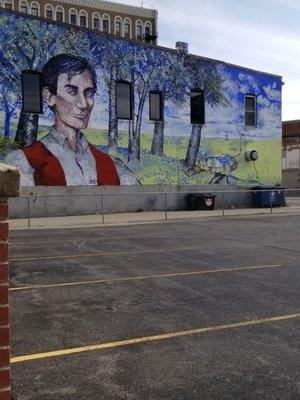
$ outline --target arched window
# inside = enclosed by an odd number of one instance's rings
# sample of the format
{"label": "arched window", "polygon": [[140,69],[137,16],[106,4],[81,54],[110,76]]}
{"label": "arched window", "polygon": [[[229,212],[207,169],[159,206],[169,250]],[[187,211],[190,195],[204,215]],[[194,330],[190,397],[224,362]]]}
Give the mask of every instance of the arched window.
{"label": "arched window", "polygon": [[124,21],[124,37],[129,39],[132,38],[131,20],[132,19],[126,18]]}
{"label": "arched window", "polygon": [[97,13],[93,13],[92,18],[92,22],[93,20],[92,25],[93,29],[100,30],[100,23],[101,19],[99,14]]}
{"label": "arched window", "polygon": [[70,24],[78,25],[77,24],[77,11],[74,9],[70,9],[69,14],[69,20]]}
{"label": "arched window", "polygon": [[63,7],[59,6],[57,6],[55,10],[55,20],[59,22],[64,22],[64,11]]}
{"label": "arched window", "polygon": [[136,22],[136,39],[139,40],[143,40],[144,35],[143,26],[143,22],[139,20],[137,21]]}
{"label": "arched window", "polygon": [[152,35],[152,23],[148,21],[145,24],[145,36],[147,36]]}
{"label": "arched window", "polygon": [[50,19],[52,20],[54,16],[54,9],[52,5],[48,4],[45,7],[45,18]]}
{"label": "arched window", "polygon": [[4,8],[7,9],[13,10],[14,6],[13,0],[4,0]]}
{"label": "arched window", "polygon": [[23,13],[27,13],[26,14],[28,13],[28,9],[29,9],[27,1],[21,1],[19,5],[19,11]]}
{"label": "arched window", "polygon": [[39,4],[36,2],[32,2],[30,5],[30,14],[35,16],[39,16]]}
{"label": "arched window", "polygon": [[110,17],[107,15],[103,15],[102,18],[102,31],[105,33],[110,33]]}
{"label": "arched window", "polygon": [[82,10],[81,10],[79,14],[79,25],[82,27],[87,27],[88,21],[88,16],[86,11]]}
{"label": "arched window", "polygon": [[114,30],[115,35],[119,36],[123,36],[122,33],[122,21],[121,17],[115,17],[115,32]]}

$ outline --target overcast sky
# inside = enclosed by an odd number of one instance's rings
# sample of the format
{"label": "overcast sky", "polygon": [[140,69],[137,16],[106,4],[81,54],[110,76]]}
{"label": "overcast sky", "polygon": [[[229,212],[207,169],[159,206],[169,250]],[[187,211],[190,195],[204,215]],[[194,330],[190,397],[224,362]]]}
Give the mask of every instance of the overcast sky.
{"label": "overcast sky", "polygon": [[[189,49],[191,53],[207,57],[213,58],[283,76],[284,85],[283,90],[283,120],[300,119],[300,0],[143,0],[144,7],[157,9],[159,13],[158,22],[159,46],[174,47],[177,40],[189,42]],[[140,6],[143,2],[140,0],[124,0],[120,1],[110,0],[116,2],[120,2]]]}

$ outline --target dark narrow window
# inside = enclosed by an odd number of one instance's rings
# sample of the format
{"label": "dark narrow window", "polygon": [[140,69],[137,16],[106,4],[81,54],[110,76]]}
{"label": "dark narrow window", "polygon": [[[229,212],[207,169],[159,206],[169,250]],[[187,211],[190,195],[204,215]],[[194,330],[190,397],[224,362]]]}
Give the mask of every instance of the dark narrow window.
{"label": "dark narrow window", "polygon": [[136,27],[136,36],[137,40],[142,40],[143,36],[143,28],[141,24],[139,22]]}
{"label": "dark narrow window", "polygon": [[150,92],[149,99],[149,117],[151,121],[163,121],[164,117],[163,116],[163,93],[161,92]]}
{"label": "dark narrow window", "polygon": [[116,21],[115,26],[115,34],[119,36],[121,35],[121,23],[120,21]]}
{"label": "dark narrow window", "polygon": [[252,95],[246,95],[245,98],[245,126],[254,127],[256,126],[257,116],[257,112],[256,97]]}
{"label": "dark narrow window", "polygon": [[132,119],[132,95],[131,84],[128,82],[123,81],[119,81],[116,85],[117,111],[117,118],[120,119],[124,119],[128,120]]}
{"label": "dark narrow window", "polygon": [[27,113],[39,114],[43,112],[42,109],[42,104],[41,81],[41,74],[36,71],[23,71],[22,74],[22,112]]}
{"label": "dark narrow window", "polygon": [[12,1],[10,0],[6,0],[4,3],[4,7],[5,9],[9,9],[12,10],[13,8]]}
{"label": "dark narrow window", "polygon": [[81,15],[80,18],[80,26],[82,27],[86,27],[87,21],[87,19],[85,15]]}
{"label": "dark narrow window", "polygon": [[130,27],[130,23],[127,23],[127,21],[124,25],[124,37],[126,38],[130,38],[131,31]]}
{"label": "dark narrow window", "polygon": [[191,124],[201,124],[201,125],[205,124],[205,106],[204,91],[202,90],[191,90]]}
{"label": "dark narrow window", "polygon": [[108,33],[109,33],[109,20],[107,19],[103,19],[102,23],[103,31],[103,32]]}
{"label": "dark narrow window", "polygon": [[39,9],[37,4],[35,2],[31,7],[31,15],[38,16],[39,14]]}
{"label": "dark narrow window", "polygon": [[51,8],[47,8],[46,11],[46,18],[49,19],[53,19],[53,10]]}
{"label": "dark narrow window", "polygon": [[75,13],[73,11],[70,15],[70,23],[76,25],[77,23],[77,17]]}
{"label": "dark narrow window", "polygon": [[28,9],[26,4],[21,4],[20,7],[20,12],[28,14],[26,13],[28,13]]}
{"label": "dark narrow window", "polygon": [[94,17],[93,20],[93,28],[99,30],[100,30],[100,19],[98,17]]}
{"label": "dark narrow window", "polygon": [[146,26],[145,29],[145,42],[147,43],[151,43],[150,31],[150,27],[148,26]]}
{"label": "dark narrow window", "polygon": [[56,21],[61,22],[63,22],[63,12],[59,11],[57,11],[56,14]]}

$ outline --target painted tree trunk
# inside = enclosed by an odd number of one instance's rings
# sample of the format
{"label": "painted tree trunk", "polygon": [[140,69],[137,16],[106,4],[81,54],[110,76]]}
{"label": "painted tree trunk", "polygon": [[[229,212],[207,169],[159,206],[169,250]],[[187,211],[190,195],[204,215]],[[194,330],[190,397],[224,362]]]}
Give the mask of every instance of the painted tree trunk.
{"label": "painted tree trunk", "polygon": [[109,97],[109,115],[108,138],[108,147],[111,149],[116,149],[118,146],[118,124],[116,104],[116,69],[112,66],[110,73]]}
{"label": "painted tree trunk", "polygon": [[155,122],[153,139],[152,141],[151,154],[155,155],[159,155],[161,156],[163,155],[164,147],[164,121],[157,121]]}
{"label": "painted tree trunk", "polygon": [[137,118],[136,117],[136,122],[133,127],[131,148],[129,154],[129,160],[132,162],[140,162],[140,139],[141,121],[141,117],[139,114]]}
{"label": "painted tree trunk", "polygon": [[194,124],[192,127],[192,131],[191,136],[189,142],[186,158],[185,162],[188,168],[192,168],[195,166],[200,146],[201,139],[202,125]]}
{"label": "painted tree trunk", "polygon": [[[129,121],[128,132],[128,161],[132,160],[131,159],[131,155],[133,150],[133,141],[135,125],[135,99],[133,99],[132,110],[132,120]],[[131,82],[132,88],[134,88],[135,80],[135,75],[134,71],[132,71],[131,76]]]}
{"label": "painted tree trunk", "polygon": [[4,122],[3,133],[4,137],[8,139],[10,136],[10,128],[11,114],[12,116],[11,112],[7,111],[5,113],[5,118]]}
{"label": "painted tree trunk", "polygon": [[142,97],[140,100],[138,109],[138,113],[136,118],[136,122],[134,128],[132,138],[132,143],[131,150],[129,154],[129,160],[132,162],[136,162],[140,163],[140,135],[141,131],[142,119],[143,111],[146,97],[144,93]]}
{"label": "painted tree trunk", "polygon": [[130,122],[129,120],[128,135],[128,162],[130,159],[130,155],[132,152],[133,142],[134,130],[135,122],[134,111],[133,114],[133,118]]}
{"label": "painted tree trunk", "polygon": [[21,148],[30,145],[36,141],[37,140],[38,130],[38,115],[34,114],[26,114],[21,112],[19,120],[16,134],[15,141]]}

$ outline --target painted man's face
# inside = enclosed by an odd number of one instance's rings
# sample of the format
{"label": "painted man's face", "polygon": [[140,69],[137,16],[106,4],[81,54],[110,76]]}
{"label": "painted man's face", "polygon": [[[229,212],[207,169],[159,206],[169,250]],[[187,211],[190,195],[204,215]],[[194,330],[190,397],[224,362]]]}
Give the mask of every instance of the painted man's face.
{"label": "painted man's face", "polygon": [[74,75],[70,80],[67,74],[64,73],[58,76],[57,91],[56,95],[53,98],[54,112],[56,117],[56,121],[75,129],[82,129],[87,128],[91,112],[93,108],[94,102],[95,89],[89,71],[83,71],[82,73]]}

